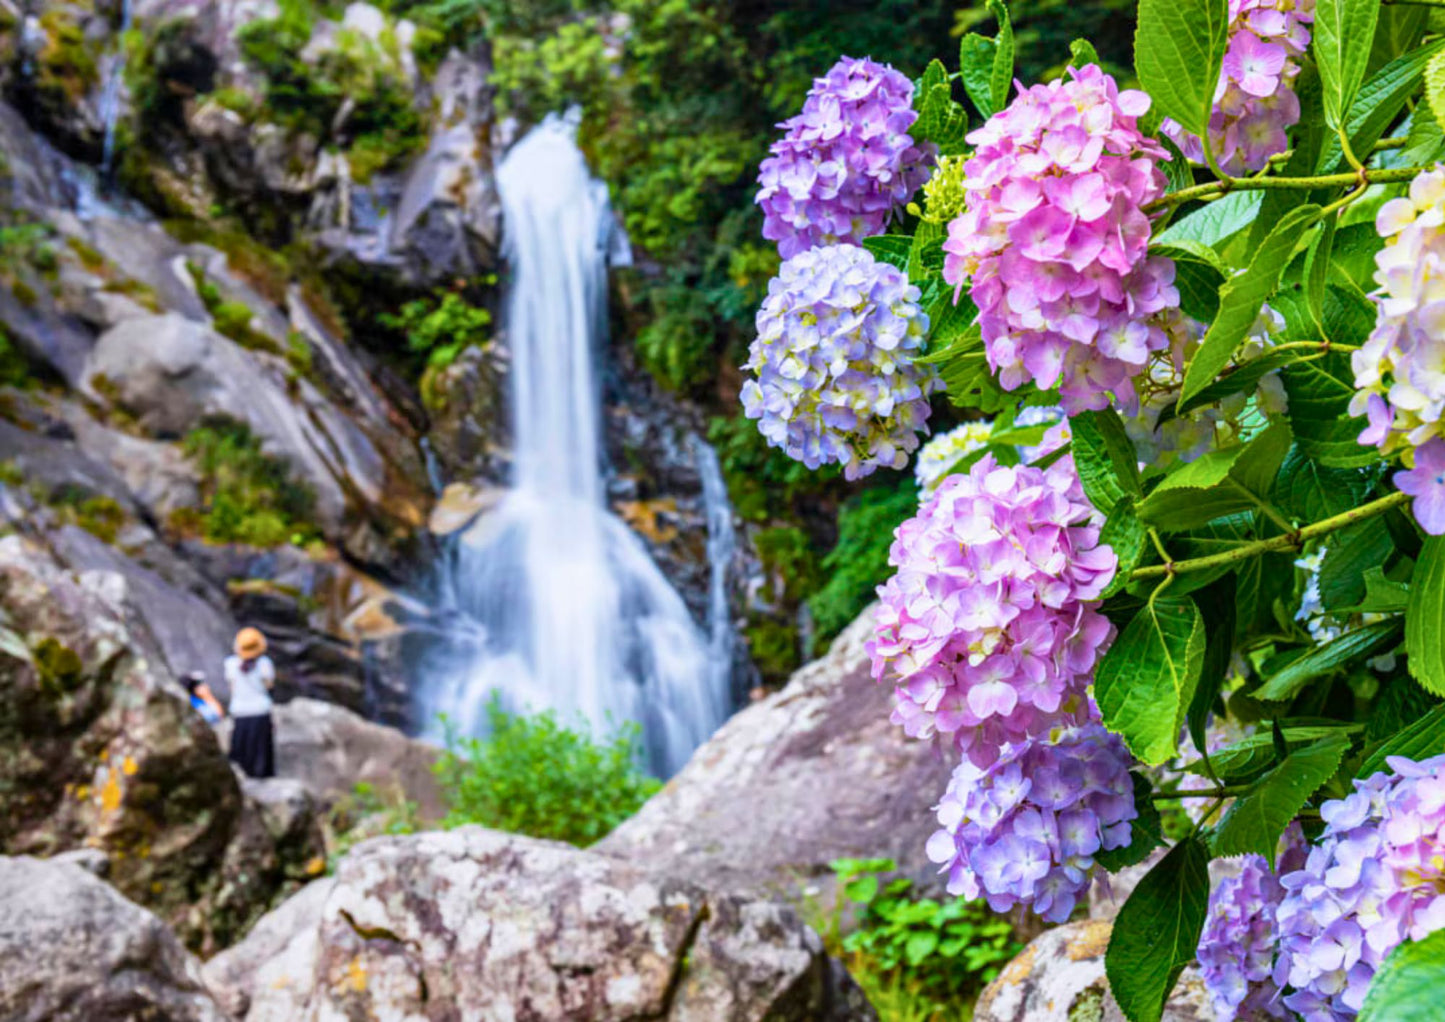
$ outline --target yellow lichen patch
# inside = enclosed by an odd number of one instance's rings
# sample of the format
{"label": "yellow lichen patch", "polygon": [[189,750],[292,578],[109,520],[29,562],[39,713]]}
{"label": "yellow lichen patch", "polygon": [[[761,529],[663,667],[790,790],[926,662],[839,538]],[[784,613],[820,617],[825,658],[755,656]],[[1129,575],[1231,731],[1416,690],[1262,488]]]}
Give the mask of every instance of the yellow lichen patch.
{"label": "yellow lichen patch", "polygon": [[672,542],[679,535],[676,525],[665,525],[659,520],[663,514],[675,514],[677,510],[676,500],[670,498],[661,498],[652,500],[619,502],[616,507],[617,512],[631,528],[655,544],[666,544]]}
{"label": "yellow lichen patch", "polygon": [[1090,920],[1079,932],[1077,937],[1069,941],[1066,951],[1072,962],[1102,956],[1107,949],[1113,924],[1107,920]]}
{"label": "yellow lichen patch", "polygon": [[367,989],[368,977],[366,968],[359,955],[352,959],[347,968],[347,972],[342,984],[344,988],[349,989],[357,993],[362,993]]}
{"label": "yellow lichen patch", "polygon": [[325,859],[319,856],[310,859],[305,865],[305,872],[309,875],[314,876],[318,875],[324,871],[326,864]]}
{"label": "yellow lichen patch", "polygon": [[134,776],[138,770],[138,764],[133,758],[128,755],[124,757],[122,764],[122,771],[125,776]]}
{"label": "yellow lichen patch", "polygon": [[1017,956],[1004,968],[995,982],[999,986],[1012,986],[1021,983],[1028,977],[1032,970],[1035,953],[1035,948],[1030,946]]}
{"label": "yellow lichen patch", "polygon": [[80,801],[85,801],[90,797],[91,789],[89,785],[81,784],[75,790],[75,797]]}
{"label": "yellow lichen patch", "polygon": [[106,780],[101,790],[101,806],[103,811],[109,813],[117,811],[121,805],[123,793],[119,780],[118,771],[110,770],[107,774]]}

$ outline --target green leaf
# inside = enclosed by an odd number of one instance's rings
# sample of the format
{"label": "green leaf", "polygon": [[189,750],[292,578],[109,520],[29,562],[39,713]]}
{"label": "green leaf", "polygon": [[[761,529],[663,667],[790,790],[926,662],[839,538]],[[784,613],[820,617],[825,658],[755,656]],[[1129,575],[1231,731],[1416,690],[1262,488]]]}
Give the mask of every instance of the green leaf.
{"label": "green leaf", "polygon": [[1154,100],[1159,112],[1174,119],[1192,134],[1204,136],[1227,42],[1229,15],[1227,0],[1140,0],[1135,39],[1135,64],[1141,85]]}
{"label": "green leaf", "polygon": [[[1349,111],[1345,130],[1351,141],[1351,149],[1363,161],[1418,89],[1423,77],[1428,81],[1429,67],[1441,54],[1445,41],[1438,41],[1396,57],[1374,74],[1360,89]],[[1343,152],[1337,134],[1326,139],[1317,167],[1318,173],[1328,173],[1338,168],[1343,159]]]}
{"label": "green leaf", "polygon": [[1194,959],[1206,915],[1209,891],[1208,851],[1198,837],[1190,837],[1180,842],[1141,880],[1117,916],[1104,962],[1110,990],[1130,1022],[1160,1022],[1165,1003],[1182,970]]}
{"label": "green leaf", "polygon": [[1429,110],[1437,125],[1445,125],[1445,51],[1434,54],[1428,64],[1424,75],[1425,81],[1425,97]]}
{"label": "green leaf", "polygon": [[1192,167],[1179,148],[1167,136],[1158,135],[1157,140],[1169,155],[1170,159],[1159,164],[1167,179],[1166,195],[1192,186],[1195,182]]}
{"label": "green leaf", "polygon": [[1198,527],[1222,516],[1265,508],[1277,472],[1290,444],[1288,429],[1281,423],[1272,427],[1246,445],[1211,451],[1171,472],[1138,506],[1139,517],[1148,524],[1166,531],[1182,531]]}
{"label": "green leaf", "polygon": [[923,281],[932,272],[941,271],[944,255],[941,245],[947,234],[944,225],[927,221],[920,221],[913,236],[905,271],[910,281],[917,283]]}
{"label": "green leaf", "polygon": [[865,904],[871,901],[877,894],[879,886],[878,876],[867,875],[853,879],[844,886],[844,895],[852,901]]}
{"label": "green leaf", "polygon": [[1301,691],[1308,682],[1363,659],[1383,653],[1397,645],[1403,624],[1397,617],[1362,626],[1310,650],[1275,674],[1259,689],[1251,693],[1256,700],[1278,702],[1290,700]]}
{"label": "green leaf", "polygon": [[1273,492],[1273,499],[1276,505],[1298,521],[1313,522],[1345,512],[1362,503],[1375,484],[1376,475],[1353,469],[1336,469],[1322,466],[1305,455],[1297,443],[1288,453],[1280,469]]}
{"label": "green leaf", "polygon": [[891,234],[871,237],[864,239],[863,246],[878,259],[906,272],[910,253],[913,245],[913,238],[906,235],[895,235]]}
{"label": "green leaf", "polygon": [[1180,730],[1200,676],[1205,646],[1204,621],[1191,598],[1164,594],[1139,610],[1101,661],[1096,671],[1095,696],[1108,729],[1120,734],[1136,757],[1148,765],[1159,765],[1176,754]]}
{"label": "green leaf", "polygon": [[1113,849],[1100,849],[1094,856],[1097,863],[1112,873],[1144,861],[1154,849],[1164,843],[1162,824],[1157,807],[1151,797],[1154,785],[1138,771],[1132,771],[1130,775],[1133,787],[1134,804],[1139,815],[1131,823],[1131,840],[1129,845]]}
{"label": "green leaf", "polygon": [[1070,45],[1071,63],[1075,68],[1082,68],[1090,64],[1101,65],[1101,61],[1096,49],[1091,42],[1086,39],[1080,38],[1072,41]]}
{"label": "green leaf", "polygon": [[1123,589],[1129,584],[1130,573],[1142,562],[1148,545],[1147,530],[1134,513],[1133,496],[1125,495],[1114,506],[1108,514],[1099,536],[1099,544],[1111,547],[1118,559],[1117,569],[1113,580],[1101,595],[1106,598]]}
{"label": "green leaf", "polygon": [[1279,837],[1308,800],[1337,770],[1349,745],[1349,738],[1340,731],[1304,748],[1291,752],[1281,763],[1255,782],[1250,791],[1236,799],[1215,829],[1211,843],[1213,853],[1219,857],[1254,853],[1263,855],[1273,867]]}
{"label": "green leaf", "polygon": [[1325,465],[1335,467],[1359,467],[1379,461],[1378,450],[1359,444],[1357,438],[1365,423],[1347,416],[1347,406],[1354,393],[1354,377],[1347,358],[1337,351],[1326,356],[1286,366],[1281,371],[1289,403],[1289,418],[1302,452]]}
{"label": "green leaf", "polygon": [[1336,217],[1326,217],[1306,254],[1304,270],[1306,303],[1312,318],[1320,332],[1321,336],[1326,336],[1324,322],[1324,305],[1331,254],[1337,221]]}
{"label": "green leaf", "polygon": [[1014,76],[1015,46],[1013,31],[1007,7],[1003,0],[986,0],[987,9],[996,17],[999,27],[995,40],[996,44],[990,79],[990,94],[994,110],[1002,110],[1007,106],[1010,87]]}
{"label": "green leaf", "polygon": [[1445,984],[1445,930],[1438,930],[1420,940],[1403,942],[1389,954],[1372,980],[1357,1022],[1438,1022],[1441,1014],[1441,999]]}
{"label": "green leaf", "polygon": [[[1248,780],[1278,762],[1272,733],[1262,733],[1250,736],[1211,754],[1210,760],[1217,776],[1226,783]],[[1341,727],[1303,726],[1282,729],[1283,736],[1289,749],[1312,744],[1339,732]],[[1202,775],[1207,774],[1201,760],[1187,766],[1187,772]]]}
{"label": "green leaf", "polygon": [[1393,540],[1384,521],[1377,518],[1349,526],[1330,538],[1326,554],[1321,564],[1319,583],[1321,605],[1325,610],[1336,611],[1360,605],[1367,597],[1368,589],[1365,574],[1372,569],[1379,571],[1394,549]]}
{"label": "green leaf", "polygon": [[1137,455],[1117,413],[1111,409],[1100,411],[1087,411],[1070,418],[1075,462],[1085,494],[1096,508],[1106,515],[1124,495],[1138,496],[1142,494],[1138,471]]}
{"label": "green leaf", "polygon": [[992,72],[998,48],[995,40],[970,32],[962,38],[960,46],[960,61],[961,77],[968,97],[983,118],[987,119],[997,112],[992,99]]}
{"label": "green leaf", "polygon": [[1252,392],[1263,376],[1308,356],[1309,352],[1301,349],[1271,350],[1230,369],[1213,382],[1176,407],[1178,414],[1184,414],[1197,408],[1214,403],[1234,394]]}
{"label": "green leaf", "polygon": [[1173,244],[1183,241],[1197,241],[1210,246],[1217,246],[1255,222],[1264,195],[1261,191],[1250,190],[1232,192],[1175,222],[1154,238],[1155,244]]}
{"label": "green leaf", "polygon": [[1403,756],[1416,761],[1445,753],[1445,706],[1436,706],[1423,716],[1396,732],[1373,749],[1356,772],[1356,776],[1362,778],[1387,768],[1386,758],[1393,756]]}
{"label": "green leaf", "polygon": [[921,931],[910,935],[905,946],[905,958],[910,966],[916,967],[937,948],[939,941],[939,934],[935,931]]}
{"label": "green leaf", "polygon": [[1274,292],[1280,277],[1304,231],[1318,220],[1320,208],[1311,203],[1293,208],[1282,217],[1262,244],[1244,273],[1225,282],[1219,293],[1219,311],[1186,370],[1180,399],[1181,404],[1210,384],[1227,364],[1257,318],[1261,305]]}
{"label": "green leaf", "polygon": [[1405,630],[1409,672],[1426,690],[1437,696],[1445,696],[1445,536],[1430,536],[1425,539],[1411,578]]}
{"label": "green leaf", "polygon": [[1195,319],[1207,323],[1214,319],[1219,310],[1219,290],[1226,278],[1226,267],[1216,251],[1202,242],[1189,239],[1181,239],[1171,243],[1157,243],[1151,247],[1151,253],[1167,257],[1174,261],[1176,270],[1175,284],[1180,293],[1180,305],[1184,312]]}
{"label": "green leaf", "polygon": [[1326,121],[1332,129],[1342,127],[1364,77],[1373,41],[1381,0],[1317,0],[1311,50],[1319,68]]}

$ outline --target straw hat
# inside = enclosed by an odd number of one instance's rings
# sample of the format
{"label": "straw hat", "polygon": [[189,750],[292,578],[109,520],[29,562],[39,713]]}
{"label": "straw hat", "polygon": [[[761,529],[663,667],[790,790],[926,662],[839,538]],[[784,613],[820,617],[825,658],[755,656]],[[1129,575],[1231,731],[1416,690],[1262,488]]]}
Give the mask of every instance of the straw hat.
{"label": "straw hat", "polygon": [[237,634],[234,645],[235,653],[240,657],[247,660],[254,659],[265,653],[267,648],[267,642],[263,634],[256,628],[248,627],[243,629]]}

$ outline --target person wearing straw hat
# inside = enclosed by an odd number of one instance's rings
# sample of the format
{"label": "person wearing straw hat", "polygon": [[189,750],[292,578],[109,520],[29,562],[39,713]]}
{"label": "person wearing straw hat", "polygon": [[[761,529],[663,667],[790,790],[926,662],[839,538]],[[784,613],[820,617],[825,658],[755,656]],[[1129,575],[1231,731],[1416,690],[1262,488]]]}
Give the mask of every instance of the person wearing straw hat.
{"label": "person wearing straw hat", "polygon": [[234,722],[228,757],[252,778],[267,778],[275,776],[274,731],[271,712],[273,703],[270,692],[275,680],[274,664],[266,655],[267,641],[258,629],[246,627],[236,635],[233,654],[224,661],[224,675],[230,690],[228,711]]}

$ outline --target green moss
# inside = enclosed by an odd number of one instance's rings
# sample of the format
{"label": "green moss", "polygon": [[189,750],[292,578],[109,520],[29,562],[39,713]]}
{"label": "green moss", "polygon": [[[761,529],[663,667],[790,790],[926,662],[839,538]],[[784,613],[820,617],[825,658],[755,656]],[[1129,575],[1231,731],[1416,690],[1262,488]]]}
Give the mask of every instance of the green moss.
{"label": "green moss", "polygon": [[187,261],[187,268],[196,286],[198,296],[212,317],[215,330],[246,349],[264,351],[274,354],[283,354],[282,349],[273,338],[252,326],[254,315],[249,306],[242,302],[225,300],[218,287],[197,264]]}
{"label": "green moss", "polygon": [[12,458],[0,461],[0,484],[14,488],[23,485],[25,481],[25,474]]}
{"label": "green moss", "polygon": [[240,543],[268,548],[290,542],[301,546],[320,535],[311,519],[315,497],[306,486],[292,479],[287,463],[262,451],[260,442],[245,425],[228,419],[215,419],[188,434],[181,445],[200,472],[203,509],[199,515],[173,516],[169,524],[179,531],[197,533],[210,543]]}
{"label": "green moss", "polygon": [[47,100],[77,103],[99,82],[99,72],[95,58],[88,47],[83,30],[68,10],[53,8],[40,15],[40,25],[47,39],[36,59],[36,85]]}
{"label": "green moss", "polygon": [[106,283],[101,290],[106,292],[125,295],[150,311],[156,313],[163,311],[159,296],[153,287],[141,281],[127,278]]}
{"label": "green moss", "polygon": [[28,359],[23,355],[2,326],[0,326],[0,385],[26,389],[36,384],[37,379]]}
{"label": "green moss", "polygon": [[797,629],[791,624],[773,619],[762,619],[750,623],[744,630],[753,662],[765,680],[772,682],[780,682],[799,666],[800,656]]}
{"label": "green moss", "polygon": [[229,269],[246,282],[271,304],[284,307],[293,273],[290,262],[282,252],[262,244],[245,232],[233,227],[190,218],[166,220],[164,225],[168,233],[184,243],[203,243],[220,251],[226,256]]}
{"label": "green moss", "polygon": [[235,113],[248,121],[254,117],[260,108],[256,98],[246,91],[242,89],[226,86],[209,93],[208,98],[225,109]]}
{"label": "green moss", "polygon": [[79,655],[52,636],[44,636],[32,647],[31,654],[41,687],[54,697],[58,698],[75,689],[83,681],[84,665]]}
{"label": "green moss", "polygon": [[23,306],[27,308],[33,308],[38,304],[39,296],[35,289],[24,280],[16,279],[11,282],[11,291],[16,300]]}
{"label": "green moss", "polygon": [[66,239],[66,244],[77,257],[85,269],[96,274],[102,274],[108,271],[109,265],[104,255],[93,246],[79,237],[71,236]]}

